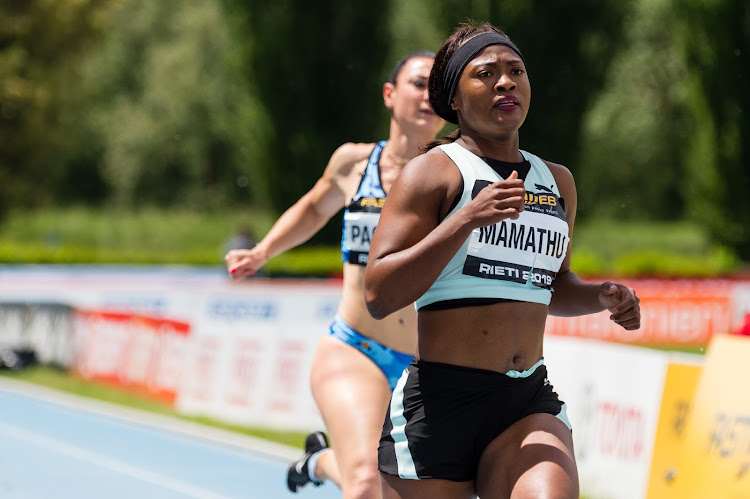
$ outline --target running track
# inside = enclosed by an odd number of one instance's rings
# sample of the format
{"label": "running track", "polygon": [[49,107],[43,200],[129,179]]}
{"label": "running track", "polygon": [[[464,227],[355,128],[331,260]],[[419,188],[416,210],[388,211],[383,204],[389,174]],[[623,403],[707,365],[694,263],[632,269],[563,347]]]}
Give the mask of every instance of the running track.
{"label": "running track", "polygon": [[340,491],[332,483],[315,488],[309,485],[295,495],[287,491],[285,484],[287,464],[299,454],[299,450],[178,420],[93,401],[0,377],[0,498],[27,499],[100,499],[248,498],[253,499],[299,498],[304,499],[331,499],[341,497]]}

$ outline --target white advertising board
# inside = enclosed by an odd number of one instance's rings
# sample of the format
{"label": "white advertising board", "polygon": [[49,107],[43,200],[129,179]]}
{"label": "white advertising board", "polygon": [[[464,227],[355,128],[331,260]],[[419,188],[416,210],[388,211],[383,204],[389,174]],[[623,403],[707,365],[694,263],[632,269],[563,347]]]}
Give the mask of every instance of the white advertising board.
{"label": "white advertising board", "polygon": [[322,428],[322,422],[312,397],[309,385],[309,375],[313,354],[319,338],[326,334],[340,298],[340,288],[335,285],[322,286],[303,283],[264,285],[244,286],[228,292],[206,294],[202,297],[194,318],[192,349],[188,359],[189,369],[177,402],[178,409],[185,413],[209,415],[241,424],[251,424],[289,429],[309,430]]}
{"label": "white advertising board", "polygon": [[549,336],[545,340],[545,363],[548,369],[549,379],[561,399],[567,403],[569,418],[573,427],[574,443],[582,494],[599,499],[630,499],[644,497],[648,484],[651,459],[669,355],[664,352],[577,338],[568,338]]}

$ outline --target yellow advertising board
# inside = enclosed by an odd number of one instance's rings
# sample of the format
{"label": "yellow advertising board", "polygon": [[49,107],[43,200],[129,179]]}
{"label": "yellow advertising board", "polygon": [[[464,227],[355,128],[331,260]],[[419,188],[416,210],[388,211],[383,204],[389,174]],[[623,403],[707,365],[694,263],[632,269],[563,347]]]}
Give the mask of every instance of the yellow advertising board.
{"label": "yellow advertising board", "polygon": [[671,497],[671,487],[674,481],[681,446],[685,436],[687,419],[701,372],[702,364],[690,364],[670,362],[667,369],[661,406],[656,432],[647,497],[651,499],[655,499]]}
{"label": "yellow advertising board", "polygon": [[[687,417],[675,466],[671,473],[672,481],[659,483],[659,495],[648,495],[655,498],[703,499],[707,498],[728,499],[750,499],[750,389],[746,380],[750,358],[750,338],[741,336],[721,335],[712,338],[706,360],[698,381],[692,406]],[[660,473],[657,468],[652,473]]]}

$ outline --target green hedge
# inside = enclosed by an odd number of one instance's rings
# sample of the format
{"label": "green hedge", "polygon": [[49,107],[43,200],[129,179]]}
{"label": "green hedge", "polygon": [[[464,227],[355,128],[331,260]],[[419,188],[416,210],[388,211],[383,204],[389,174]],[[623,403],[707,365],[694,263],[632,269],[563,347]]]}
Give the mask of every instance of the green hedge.
{"label": "green hedge", "polygon": [[[206,214],[152,209],[135,212],[114,212],[81,208],[50,211],[13,213],[0,228],[0,264],[168,264],[210,266],[223,266],[226,240],[240,227],[247,227],[253,234],[264,235],[274,222],[274,215],[255,209],[247,209]],[[729,250],[714,243],[696,227],[686,223],[627,223],[608,221],[598,221],[577,225],[571,266],[580,275],[604,275],[628,277],[658,276],[663,277],[713,277],[733,275],[749,268]],[[337,242],[326,245],[305,245],[273,258],[264,269],[265,276],[335,276],[341,274],[341,258]]]}

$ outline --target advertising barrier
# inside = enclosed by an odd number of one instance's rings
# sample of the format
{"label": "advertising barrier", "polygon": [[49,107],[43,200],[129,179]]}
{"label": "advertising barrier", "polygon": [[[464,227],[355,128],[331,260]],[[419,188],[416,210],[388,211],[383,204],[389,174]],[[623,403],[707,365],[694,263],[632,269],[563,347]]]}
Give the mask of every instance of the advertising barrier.
{"label": "advertising barrier", "polygon": [[177,397],[185,371],[189,366],[185,361],[189,343],[190,325],[184,322],[152,317],[131,313],[119,313],[102,311],[76,310],[74,318],[74,360],[71,366],[72,371],[85,378],[95,380],[138,391],[172,405]]}
{"label": "advertising barrier", "polygon": [[750,296],[743,291],[747,284],[741,281],[721,280],[632,280],[621,282],[634,288],[640,300],[642,315],[641,329],[634,331],[626,331],[610,320],[608,312],[577,317],[549,317],[547,323],[547,334],[565,336],[591,338],[630,344],[667,347],[694,348],[704,347],[714,335],[731,333],[742,319],[737,311],[749,306],[744,300],[750,301]]}
{"label": "advertising barrier", "polygon": [[314,351],[320,337],[327,333],[329,325],[336,311],[340,295],[339,287],[297,283],[289,286],[246,286],[229,293],[210,293],[203,298],[194,327],[194,337],[188,363],[196,368],[188,371],[178,402],[178,408],[181,412],[218,417],[240,424],[252,424],[278,428],[309,430],[322,428],[322,421],[310,392],[309,375]]}
{"label": "advertising barrier", "polygon": [[676,464],[679,457],[682,443],[686,435],[686,422],[690,411],[699,377],[702,371],[702,364],[693,364],[673,362],[668,366],[661,405],[653,454],[647,497],[651,499],[657,499],[669,497],[671,486],[677,474]]}
{"label": "advertising barrier", "polygon": [[744,380],[745,368],[750,357],[750,338],[743,336],[719,336],[714,338],[709,348],[704,367],[698,381],[692,404],[686,420],[684,434],[680,440],[678,451],[671,456],[673,479],[661,487],[660,495],[650,495],[650,497],[689,499],[708,498],[742,499],[750,497],[750,393]]}
{"label": "advertising barrier", "polygon": [[674,362],[700,366],[702,356],[671,353],[631,346],[577,338],[548,337],[545,342],[545,359],[551,384],[568,407],[568,415],[572,425],[576,458],[579,470],[581,494],[594,498],[629,499],[645,497],[648,486],[657,427],[661,417],[662,401],[667,389],[666,380],[670,367]]}
{"label": "advertising barrier", "polygon": [[[52,302],[88,309],[127,311],[182,320],[194,324],[206,311],[198,304],[208,293],[242,293],[247,289],[265,290],[271,295],[282,294],[288,289],[303,287],[312,296],[319,290],[340,289],[340,280],[294,280],[254,278],[242,283],[233,283],[223,269],[200,269],[187,267],[81,266],[0,266],[0,302],[27,303]],[[630,279],[619,281],[634,288],[641,301],[643,327],[636,331],[626,331],[610,321],[606,312],[578,317],[548,317],[547,335],[589,338],[638,345],[687,348],[704,348],[714,335],[734,332],[742,326],[745,315],[750,313],[750,281],[726,279]]]}
{"label": "advertising barrier", "polygon": [[6,302],[0,304],[0,367],[19,368],[31,362],[38,362],[65,368],[71,365],[72,342],[72,325],[71,306],[60,303],[44,303]]}

